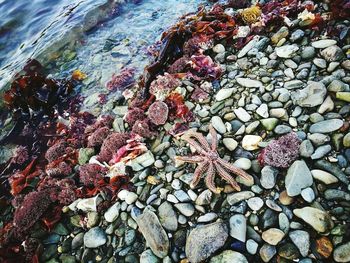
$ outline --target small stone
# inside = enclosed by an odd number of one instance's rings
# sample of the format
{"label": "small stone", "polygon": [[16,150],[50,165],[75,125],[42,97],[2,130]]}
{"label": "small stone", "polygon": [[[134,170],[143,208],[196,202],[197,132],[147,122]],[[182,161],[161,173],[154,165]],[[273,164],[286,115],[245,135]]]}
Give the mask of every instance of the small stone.
{"label": "small stone", "polygon": [[210,256],[224,245],[228,236],[228,230],[226,225],[222,222],[217,222],[209,224],[198,226],[191,231],[188,236],[186,241],[185,252],[187,257],[191,263],[198,263],[210,257]]}
{"label": "small stone", "polygon": [[257,251],[258,247],[258,243],[252,239],[248,239],[250,240],[247,240],[246,245],[247,252],[253,255],[255,255]]}
{"label": "small stone", "polygon": [[300,48],[296,45],[284,45],[286,46],[277,47],[276,46],[275,51],[278,57],[283,58],[292,58],[299,49]]}
{"label": "small stone", "polygon": [[208,189],[200,193],[195,202],[196,204],[197,205],[201,205],[199,206],[206,205],[210,204],[212,197],[213,193]]}
{"label": "small stone", "polygon": [[326,68],[327,66],[327,62],[323,59],[319,58],[315,58],[313,61],[314,64],[318,67],[322,69]]}
{"label": "small stone", "polygon": [[344,244],[339,246],[334,249],[333,257],[336,262],[349,262],[350,260],[350,242],[348,242]]}
{"label": "small stone", "polygon": [[309,169],[304,161],[297,160],[289,167],[287,173],[285,181],[286,190],[288,195],[292,197],[300,194],[302,190],[303,189],[312,185],[313,181],[313,179],[311,173]]}
{"label": "small stone", "polygon": [[241,107],[237,109],[234,109],[234,112],[238,119],[239,119],[244,122],[248,122],[251,118],[251,117],[247,111]]}
{"label": "small stone", "polygon": [[285,234],[282,230],[275,228],[271,228],[267,230],[265,230],[262,234],[262,239],[266,242],[271,245],[277,245],[283,238]]}
{"label": "small stone", "polygon": [[303,157],[308,158],[313,154],[314,150],[314,148],[310,140],[305,140],[303,141],[302,141],[299,147],[299,151],[301,156]]}
{"label": "small stone", "polygon": [[279,121],[277,118],[266,118],[268,119],[264,119],[260,120],[261,123],[267,131],[271,131],[274,130],[277,125]]}
{"label": "small stone", "polygon": [[235,166],[244,170],[248,170],[250,169],[252,164],[250,160],[247,158],[240,158],[236,160],[233,164]]}
{"label": "small stone", "polygon": [[247,228],[246,224],[246,220],[245,216],[240,214],[238,214],[231,216],[229,222],[230,226],[230,236],[240,241],[245,242],[246,240],[246,228]]}
{"label": "small stone", "polygon": [[238,142],[232,138],[224,138],[223,141],[224,146],[230,151],[234,151],[237,147],[238,146]]}
{"label": "small stone", "polygon": [[213,51],[216,53],[224,53],[225,52],[225,48],[222,44],[218,44],[213,47]]}
{"label": "small stone", "polygon": [[294,199],[288,195],[286,191],[285,191],[281,192],[281,193],[279,197],[279,201],[280,201],[282,205],[288,205],[292,204],[292,203]]}
{"label": "small stone", "polygon": [[275,186],[276,180],[278,174],[278,170],[270,166],[264,166],[264,167],[261,171],[261,176],[260,180],[261,186],[265,188],[266,189],[271,189]]}
{"label": "small stone", "polygon": [[167,234],[160,223],[158,218],[155,213],[148,209],[145,209],[142,214],[137,217],[136,220],[140,230],[146,240],[147,244],[151,249],[154,254],[162,259],[168,255],[169,245],[169,240]]}
{"label": "small stone", "polygon": [[296,216],[300,218],[311,226],[317,231],[323,233],[328,231],[333,228],[334,224],[330,216],[325,212],[319,209],[311,207],[303,207],[305,208],[298,209],[294,209],[293,212]]}
{"label": "small stone", "polygon": [[220,254],[211,258],[209,262],[210,263],[233,263],[231,262],[238,263],[248,263],[248,261],[244,255],[238,252],[231,250],[225,250]]}
{"label": "small stone", "polygon": [[104,217],[106,221],[110,223],[115,221],[118,218],[121,206],[119,202],[118,202],[113,205],[105,212]]}
{"label": "small stone", "polygon": [[280,40],[288,36],[289,35],[289,31],[287,27],[285,26],[281,27],[271,38],[271,42],[274,44],[277,44]]}
{"label": "small stone", "polygon": [[230,205],[234,205],[244,200],[246,200],[254,196],[255,194],[251,191],[242,191],[240,192],[239,192],[228,195],[227,200]]}
{"label": "small stone", "polygon": [[231,88],[225,89],[227,88],[223,89],[225,88],[221,89],[220,89],[215,96],[215,97],[217,101],[221,101],[226,99],[232,96],[232,95],[235,90],[235,88]]}
{"label": "small stone", "polygon": [[341,48],[335,45],[328,47],[324,49],[320,52],[321,55],[326,61],[331,62],[337,61],[341,60],[344,56],[343,52]]}
{"label": "small stone", "polygon": [[337,92],[336,94],[336,98],[343,101],[350,102],[350,92]]}
{"label": "small stone", "polygon": [[343,146],[347,148],[349,148],[350,146],[350,132],[346,134],[343,138]]}
{"label": "small stone", "polygon": [[311,159],[315,160],[323,158],[323,157],[329,153],[332,149],[333,148],[329,145],[322,145],[324,146],[319,146],[311,156]]}
{"label": "small stone", "polygon": [[338,119],[329,119],[331,120],[327,120],[316,123],[312,125],[311,126],[309,130],[312,133],[330,133],[335,131],[341,128],[342,127],[344,122],[342,120]]}
{"label": "small stone", "polygon": [[190,203],[178,203],[174,205],[176,209],[178,209],[180,213],[187,217],[189,217],[193,215],[195,211],[195,210],[192,204]]}
{"label": "small stone", "polygon": [[88,232],[85,233],[84,238],[84,245],[88,248],[95,248],[99,247],[103,245],[107,242],[107,238],[105,232],[99,227],[93,227],[95,228],[91,228]]}
{"label": "small stone", "polygon": [[140,256],[140,263],[158,263],[159,261],[159,259],[154,255],[150,249],[146,249],[148,250],[143,251]]}
{"label": "small stone", "polygon": [[263,139],[259,136],[255,135],[245,135],[242,140],[242,146],[245,150],[249,151],[253,151],[259,149],[258,143],[259,144],[262,140]]}
{"label": "small stone", "polygon": [[301,191],[301,195],[305,201],[309,202],[310,204],[315,198],[315,194],[313,190],[311,190],[313,189],[309,187],[307,188],[306,188]]}
{"label": "small stone", "polygon": [[259,253],[262,260],[266,263],[270,261],[273,258],[277,251],[276,250],[275,246],[270,245],[268,244],[264,244],[260,249]]}
{"label": "small stone", "polygon": [[319,82],[311,82],[306,88],[292,92],[291,96],[294,104],[298,105],[302,107],[314,107],[322,104],[325,98],[327,91],[327,90],[323,83]]}
{"label": "small stone", "polygon": [[200,223],[207,223],[215,220],[216,218],[217,220],[218,215],[216,213],[210,212],[208,213],[205,214],[205,215],[198,217],[197,222]]}
{"label": "small stone", "polygon": [[224,134],[226,131],[226,127],[224,123],[220,117],[218,116],[213,116],[211,120],[211,123],[216,131],[217,131],[221,134]]}
{"label": "small stone", "polygon": [[262,82],[260,81],[247,78],[237,78],[237,83],[244,87],[251,88],[258,88],[262,86],[263,86]]}
{"label": "small stone", "polygon": [[247,201],[248,205],[253,211],[257,211],[261,209],[262,208],[264,204],[263,200],[259,197],[254,197],[252,198],[251,198]]}
{"label": "small stone", "polygon": [[178,224],[176,212],[175,212],[170,203],[166,202],[165,202],[161,204],[158,209],[159,220],[162,225],[166,230],[171,231],[176,231],[178,227]]}
{"label": "small stone", "polygon": [[311,43],[312,46],[318,49],[323,49],[334,45],[338,43],[337,42],[336,40],[328,39],[325,39],[321,40],[315,41]]}
{"label": "small stone", "polygon": [[329,258],[333,251],[333,247],[332,243],[328,238],[324,236],[316,240],[316,250],[318,254],[319,254],[324,258]]}
{"label": "small stone", "polygon": [[315,179],[320,181],[328,185],[329,184],[337,183],[338,181],[337,177],[336,177],[330,173],[327,172],[322,170],[316,169],[310,171],[312,175]]}
{"label": "small stone", "polygon": [[264,118],[268,118],[269,116],[268,110],[268,106],[265,104],[261,104],[257,110],[256,111],[257,114]]}

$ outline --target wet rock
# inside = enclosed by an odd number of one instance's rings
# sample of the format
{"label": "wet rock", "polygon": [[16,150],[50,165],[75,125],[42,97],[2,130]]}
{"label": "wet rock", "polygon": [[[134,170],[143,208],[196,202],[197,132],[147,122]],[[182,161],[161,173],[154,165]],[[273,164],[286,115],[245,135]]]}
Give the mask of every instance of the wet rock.
{"label": "wet rock", "polygon": [[299,151],[301,156],[307,158],[308,158],[313,154],[314,150],[314,148],[310,140],[305,140],[300,144]]}
{"label": "wet rock", "polygon": [[339,167],[339,166],[332,164],[324,160],[319,160],[314,163],[315,167],[326,171],[332,174],[337,177],[337,179],[347,185],[349,184],[349,180],[345,174]]}
{"label": "wet rock", "polygon": [[143,213],[136,218],[137,223],[141,232],[146,240],[147,244],[151,249],[154,254],[162,259],[168,255],[169,246],[169,242],[167,234],[163,228],[156,214],[149,209],[145,209]]}
{"label": "wet rock", "polygon": [[286,190],[288,195],[292,197],[300,194],[302,190],[303,189],[312,185],[313,181],[313,179],[310,171],[305,162],[297,160],[289,167],[287,173],[285,181]]}
{"label": "wet rock", "polygon": [[326,184],[330,184],[337,183],[338,181],[337,177],[336,177],[330,173],[327,172],[322,170],[316,169],[312,170],[311,169],[311,173],[313,177],[317,180],[322,182]]}
{"label": "wet rock", "polygon": [[300,48],[296,45],[286,45],[279,47],[275,48],[275,51],[278,57],[283,58],[292,58],[294,55],[299,49]]}
{"label": "wet rock", "polygon": [[216,131],[217,131],[221,134],[225,133],[226,131],[226,127],[224,123],[220,117],[218,116],[213,116],[211,120],[211,123]]}
{"label": "wet rock", "polygon": [[310,245],[310,237],[308,232],[301,230],[294,230],[296,231],[291,231],[289,234],[289,236],[292,241],[297,247],[299,250],[300,254],[304,257],[306,257],[308,254],[309,249]]}
{"label": "wet rock", "polygon": [[178,226],[177,216],[175,212],[170,203],[166,202],[165,202],[159,206],[158,210],[159,220],[164,228],[169,231],[176,231]]}
{"label": "wet rock", "polygon": [[238,119],[239,119],[243,122],[248,122],[251,118],[251,117],[247,111],[241,107],[237,109],[234,109],[234,112]]}
{"label": "wet rock", "polygon": [[333,251],[333,246],[332,242],[326,237],[324,236],[316,240],[315,244],[316,248],[316,252],[322,257],[325,258],[329,258]]}
{"label": "wet rock", "polygon": [[261,209],[262,208],[264,204],[263,200],[259,197],[253,197],[251,198],[247,201],[249,208],[253,210],[253,211],[257,211]]}
{"label": "wet rock", "polygon": [[190,203],[179,203],[174,205],[176,209],[178,209],[180,213],[187,217],[189,217],[193,215],[195,211],[195,210],[192,204]]}
{"label": "wet rock", "polygon": [[101,246],[105,244],[107,241],[106,232],[105,234],[104,230],[99,227],[93,227],[95,228],[91,228],[88,232],[85,233],[84,238],[84,245],[88,248],[96,248]]}
{"label": "wet rock", "polygon": [[311,43],[312,46],[318,49],[323,49],[334,45],[338,42],[336,40],[328,39],[325,39],[321,40],[315,41]]}
{"label": "wet rock", "polygon": [[294,209],[293,212],[296,216],[300,218],[311,226],[317,231],[323,233],[328,231],[333,228],[334,224],[329,214],[319,209],[311,207],[303,207],[305,208],[298,209]]}
{"label": "wet rock", "polygon": [[335,45],[328,47],[322,50],[320,54],[326,61],[331,62],[337,61],[341,60],[344,56],[343,52],[341,48]]}
{"label": "wet rock", "polygon": [[238,146],[238,142],[232,138],[224,138],[223,141],[224,146],[230,151],[234,151],[237,147]]}
{"label": "wet rock", "polygon": [[212,255],[212,254],[223,246],[228,236],[228,230],[226,225],[222,222],[217,222],[206,225],[198,226],[192,230],[187,238],[185,250],[187,257],[191,263],[198,263],[206,259]]}
{"label": "wet rock", "polygon": [[247,252],[253,255],[255,255],[257,251],[258,247],[258,243],[252,239],[248,239],[250,240],[247,240],[246,245]]}
{"label": "wet rock", "polygon": [[294,244],[290,243],[286,243],[284,244],[278,248],[278,252],[279,256],[285,259],[290,260],[294,260],[298,259],[299,255],[299,253],[298,249]]}
{"label": "wet rock", "polygon": [[159,259],[154,255],[150,249],[148,249],[143,252],[142,253],[140,256],[140,263],[158,263],[159,261]]}
{"label": "wet rock", "polygon": [[104,217],[107,222],[112,222],[116,220],[119,215],[120,210],[121,206],[119,202],[118,202],[113,205],[105,212]]}
{"label": "wet rock", "polygon": [[333,257],[336,262],[349,262],[350,260],[350,242],[348,242],[344,244],[339,246],[334,249]]}
{"label": "wet rock", "polygon": [[265,166],[261,171],[261,175],[260,182],[263,188],[264,187],[266,189],[271,189],[275,186],[276,180],[278,174],[278,170],[270,166]]}
{"label": "wet rock", "polygon": [[308,130],[312,133],[330,133],[335,131],[341,128],[342,127],[344,122],[342,120],[338,119],[329,119],[331,120],[327,120],[316,123],[310,126],[310,130]]}
{"label": "wet rock", "polygon": [[217,101],[221,101],[226,99],[230,97],[233,93],[235,89],[234,88],[230,88],[226,89],[227,88],[223,89],[225,88],[221,89],[220,89],[216,95],[215,96],[215,97]]}
{"label": "wet rock", "polygon": [[134,171],[140,171],[147,167],[152,165],[155,161],[154,157],[151,151],[147,151],[147,152],[139,156],[132,160],[127,163],[128,166],[131,166]]}
{"label": "wet rock", "polygon": [[261,248],[259,252],[261,258],[264,262],[268,262],[273,258],[277,251],[276,250],[275,246],[270,245],[268,244],[264,244]]}
{"label": "wet rock", "polygon": [[311,159],[316,160],[316,159],[320,159],[322,158],[329,153],[332,149],[333,148],[329,145],[324,145],[319,147],[315,150],[315,152],[311,155]]}
{"label": "wet rock", "polygon": [[238,263],[248,263],[248,261],[244,255],[238,252],[231,250],[225,250],[220,254],[210,259],[209,263],[233,263],[231,262]]}
{"label": "wet rock", "polygon": [[277,228],[269,228],[271,229],[265,230],[262,234],[262,239],[266,242],[271,245],[276,245],[282,240],[285,235],[285,233],[281,230]]}
{"label": "wet rock", "polygon": [[314,107],[322,104],[324,100],[327,93],[327,90],[324,84],[320,82],[311,82],[306,88],[292,92],[291,96],[294,104],[298,105],[302,107]]}
{"label": "wet rock", "polygon": [[231,216],[229,221],[230,227],[230,236],[240,241],[245,242],[246,240],[246,219],[244,215],[239,214]]}

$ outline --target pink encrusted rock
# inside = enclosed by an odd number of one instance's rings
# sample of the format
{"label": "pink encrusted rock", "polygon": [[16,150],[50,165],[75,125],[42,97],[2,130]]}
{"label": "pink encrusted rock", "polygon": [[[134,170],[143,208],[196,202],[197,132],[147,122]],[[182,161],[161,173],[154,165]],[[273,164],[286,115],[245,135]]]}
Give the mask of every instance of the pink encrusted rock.
{"label": "pink encrusted rock", "polygon": [[282,136],[276,140],[271,141],[266,148],[261,151],[258,157],[258,159],[261,165],[268,165],[279,168],[287,168],[298,158],[299,154],[300,139],[298,138],[296,133],[292,132]]}
{"label": "pink encrusted rock", "polygon": [[167,104],[161,101],[156,101],[149,107],[148,114],[150,121],[156,125],[161,125],[165,124],[168,118],[168,114],[169,112]]}
{"label": "pink encrusted rock", "polygon": [[110,132],[110,129],[107,127],[101,127],[94,131],[88,138],[88,147],[92,147],[101,146],[104,140],[106,139]]}
{"label": "pink encrusted rock", "polygon": [[131,128],[135,123],[136,121],[140,120],[144,120],[146,117],[144,110],[143,110],[139,108],[131,108],[133,109],[129,109],[124,118],[125,122],[129,124]]}
{"label": "pink encrusted rock", "polygon": [[125,133],[118,133],[114,132],[109,135],[104,141],[101,147],[100,153],[98,157],[98,160],[102,162],[109,162],[112,158],[113,154],[117,153],[118,149],[125,145],[127,142],[128,137],[129,139],[129,134]]}
{"label": "pink encrusted rock", "polygon": [[151,83],[150,88],[150,93],[155,96],[157,100],[164,100],[171,92],[174,89],[182,83],[177,79],[171,75],[165,72],[164,76],[159,76]]}
{"label": "pink encrusted rock", "polygon": [[137,134],[142,137],[145,138],[151,138],[155,136],[156,134],[156,133],[152,131],[148,122],[150,120],[146,119],[141,121],[136,121],[132,128],[132,133]]}

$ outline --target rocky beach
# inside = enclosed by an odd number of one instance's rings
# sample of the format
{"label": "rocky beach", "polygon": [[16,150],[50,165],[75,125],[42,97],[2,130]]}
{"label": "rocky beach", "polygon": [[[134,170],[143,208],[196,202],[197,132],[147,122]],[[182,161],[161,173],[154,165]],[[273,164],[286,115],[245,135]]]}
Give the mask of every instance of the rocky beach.
{"label": "rocky beach", "polygon": [[90,72],[74,71],[70,80],[54,80],[34,62],[24,69],[23,75],[16,78],[4,98],[17,123],[2,143],[14,145],[10,150],[1,150],[2,158],[0,218],[0,262],[77,262],[180,263],[315,262],[350,262],[350,4],[349,0],[323,1],[275,0],[254,2],[238,0],[212,4],[182,18],[163,34],[160,42],[149,48],[153,60],[137,82],[132,68],[124,68],[107,81],[101,92],[85,97],[74,97],[74,87],[92,82]]}

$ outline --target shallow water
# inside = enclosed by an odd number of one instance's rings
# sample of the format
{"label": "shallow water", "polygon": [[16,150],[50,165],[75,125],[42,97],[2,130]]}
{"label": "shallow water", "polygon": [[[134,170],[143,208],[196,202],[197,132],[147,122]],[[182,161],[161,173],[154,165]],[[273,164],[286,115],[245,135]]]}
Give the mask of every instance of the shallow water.
{"label": "shallow water", "polygon": [[99,79],[101,85],[110,77],[112,73],[127,65],[132,66],[139,70],[147,64],[147,47],[155,42],[163,31],[177,20],[183,14],[194,11],[198,8],[198,4],[205,2],[200,0],[167,0],[163,1],[155,0],[133,1],[126,2],[118,0],[82,0],[78,1],[60,0],[42,0],[26,1],[0,0],[0,10],[1,14],[0,21],[0,88],[4,86],[13,74],[20,69],[28,58],[37,58],[44,64],[50,63],[51,71],[60,76],[69,75],[74,69],[78,68],[93,75],[94,79]]}

